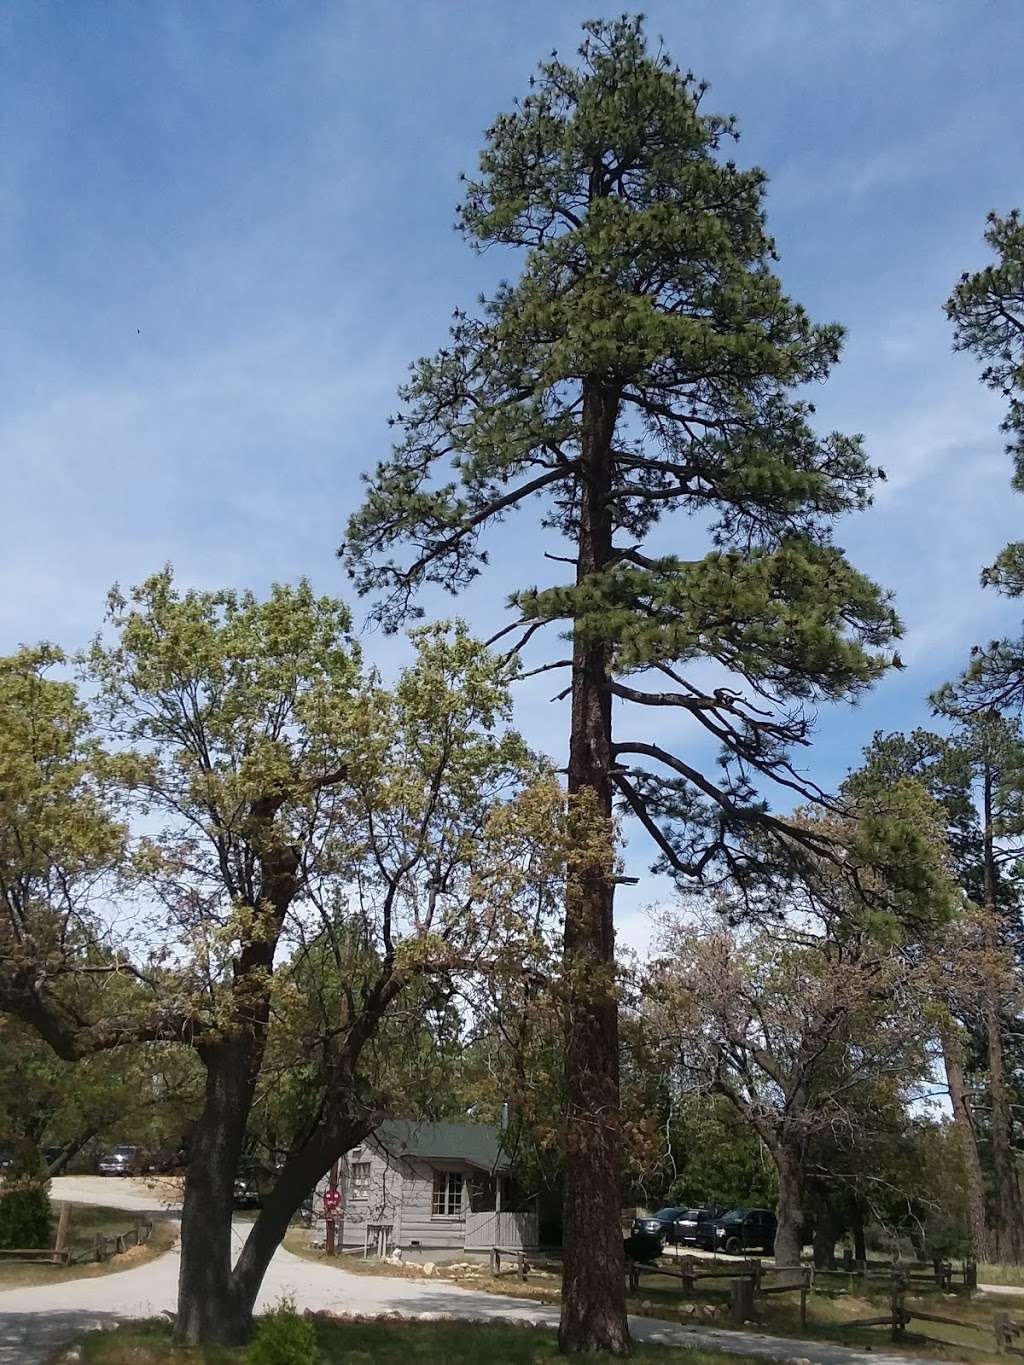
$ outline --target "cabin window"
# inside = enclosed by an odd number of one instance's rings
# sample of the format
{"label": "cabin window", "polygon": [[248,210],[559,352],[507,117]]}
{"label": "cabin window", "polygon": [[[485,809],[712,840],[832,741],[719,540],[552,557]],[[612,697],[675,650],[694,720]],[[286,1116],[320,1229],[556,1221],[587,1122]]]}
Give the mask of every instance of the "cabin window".
{"label": "cabin window", "polygon": [[464,1178],[462,1172],[446,1171],[436,1171],[434,1180],[433,1216],[460,1216],[462,1212],[462,1198]]}
{"label": "cabin window", "polygon": [[350,1185],[351,1197],[354,1201],[369,1197],[370,1187],[371,1162],[356,1162],[351,1165]]}

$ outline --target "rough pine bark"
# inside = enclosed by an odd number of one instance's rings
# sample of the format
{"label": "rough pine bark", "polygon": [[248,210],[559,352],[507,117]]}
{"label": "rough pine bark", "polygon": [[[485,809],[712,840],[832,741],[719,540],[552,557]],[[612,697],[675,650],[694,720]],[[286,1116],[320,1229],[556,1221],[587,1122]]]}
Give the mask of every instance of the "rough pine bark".
{"label": "rough pine bark", "polygon": [[1001,1018],[995,1000],[990,996],[986,1002],[985,1015],[991,1112],[991,1136],[994,1176],[995,1217],[994,1222],[994,1249],[998,1262],[1018,1265],[1024,1257],[1021,1221],[1021,1201],[1015,1160],[1012,1145],[1011,1111],[1005,1075]]}
{"label": "rough pine bark", "polygon": [[965,1170],[968,1233],[972,1255],[978,1261],[990,1260],[989,1232],[987,1224],[984,1181],[975,1128],[957,1042],[945,1034],[942,1038],[943,1057],[955,1129],[959,1137]]}
{"label": "rough pine bark", "polygon": [[[564,1353],[606,1352],[623,1355],[629,1352],[619,1185],[620,1171],[618,1013],[614,990],[613,855],[611,844],[611,710],[608,645],[588,641],[577,623],[574,634],[568,791],[575,808],[606,827],[584,832],[585,852],[579,865],[569,867],[565,922],[566,1024],[566,1170],[564,1216],[564,1262],[559,1344]],[[611,448],[618,407],[617,394],[591,383],[584,388],[577,582],[582,583],[609,564],[612,536],[608,496],[611,486]],[[608,840],[606,854],[593,858],[593,837]]]}
{"label": "rough pine bark", "polygon": [[994,1179],[994,1204],[993,1249],[999,1262],[1018,1264],[1024,1259],[1024,1234],[1020,1193],[1012,1142],[1012,1112],[1006,1083],[998,980],[994,960],[999,948],[998,917],[996,889],[998,876],[994,843],[993,791],[995,778],[987,766],[983,777],[985,946],[992,960],[986,973],[984,1015],[988,1060],[992,1155]]}

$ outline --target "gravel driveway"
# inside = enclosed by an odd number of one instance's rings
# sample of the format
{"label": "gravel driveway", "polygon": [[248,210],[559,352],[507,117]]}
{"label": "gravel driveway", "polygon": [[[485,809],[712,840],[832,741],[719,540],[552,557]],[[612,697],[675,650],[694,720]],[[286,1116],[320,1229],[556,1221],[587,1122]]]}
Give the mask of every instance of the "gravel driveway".
{"label": "gravel driveway", "polygon": [[[39,1365],[51,1351],[79,1331],[124,1319],[156,1316],[174,1308],[179,1254],[173,1250],[143,1266],[98,1278],[0,1293],[0,1365]],[[258,1306],[266,1307],[287,1296],[301,1309],[326,1309],[374,1315],[386,1312],[441,1315],[480,1320],[499,1317],[550,1327],[557,1325],[557,1310],[532,1301],[477,1292],[440,1281],[365,1276],[303,1260],[280,1249],[268,1272]],[[653,1319],[632,1317],[631,1330],[636,1340],[721,1349],[764,1359],[783,1360],[797,1358],[827,1365],[904,1365],[909,1358],[878,1350],[868,1353],[755,1333],[683,1327]],[[139,1211],[170,1212],[166,1195],[159,1195],[140,1181],[69,1177],[53,1181],[54,1199],[102,1204]],[[247,1226],[242,1222],[235,1227],[235,1241],[240,1248]]]}

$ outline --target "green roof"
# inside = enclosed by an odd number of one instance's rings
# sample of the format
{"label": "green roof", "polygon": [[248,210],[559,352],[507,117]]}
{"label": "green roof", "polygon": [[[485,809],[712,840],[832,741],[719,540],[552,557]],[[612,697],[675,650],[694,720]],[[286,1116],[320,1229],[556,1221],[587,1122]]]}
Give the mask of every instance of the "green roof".
{"label": "green roof", "polygon": [[426,1122],[418,1120],[386,1120],[375,1131],[374,1136],[395,1156],[411,1155],[431,1161],[456,1160],[489,1172],[508,1171],[511,1167],[509,1155],[501,1149],[501,1129],[492,1125]]}

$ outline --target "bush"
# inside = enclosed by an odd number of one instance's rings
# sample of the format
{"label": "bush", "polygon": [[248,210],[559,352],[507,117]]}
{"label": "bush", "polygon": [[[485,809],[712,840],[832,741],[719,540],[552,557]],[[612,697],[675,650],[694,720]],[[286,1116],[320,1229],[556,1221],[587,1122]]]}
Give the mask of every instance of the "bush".
{"label": "bush", "polygon": [[6,1174],[0,1196],[0,1249],[31,1249],[52,1247],[54,1238],[53,1222],[45,1170],[38,1152],[34,1147],[19,1154]]}
{"label": "bush", "polygon": [[247,1353],[248,1365],[317,1365],[319,1353],[313,1324],[297,1314],[293,1302],[285,1300],[258,1320],[254,1336]]}

